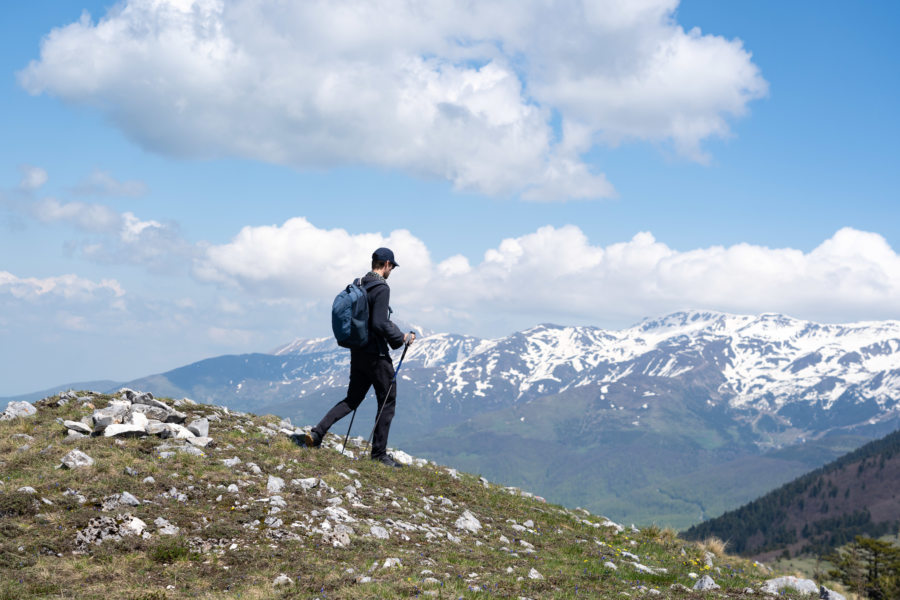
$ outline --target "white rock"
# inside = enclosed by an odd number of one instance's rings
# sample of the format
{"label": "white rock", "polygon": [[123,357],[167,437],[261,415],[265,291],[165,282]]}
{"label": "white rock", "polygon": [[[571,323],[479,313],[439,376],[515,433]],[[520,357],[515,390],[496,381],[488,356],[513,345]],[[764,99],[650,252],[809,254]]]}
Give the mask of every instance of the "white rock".
{"label": "white rock", "polygon": [[458,529],[463,529],[471,532],[472,533],[476,533],[483,527],[479,521],[469,510],[465,510],[461,516],[455,521],[455,527]]}
{"label": "white rock", "polygon": [[178,527],[174,525],[167,520],[159,516],[154,522],[157,528],[157,533],[161,535],[178,535],[180,531]]}
{"label": "white rock", "polygon": [[544,578],[542,574],[538,572],[535,568],[531,568],[531,569],[528,574],[528,578],[534,580],[543,580]]}
{"label": "white rock", "polygon": [[140,500],[130,493],[126,491],[120,495],[118,500],[120,504],[131,506],[138,506],[141,504]]}
{"label": "white rock", "polygon": [[294,584],[291,578],[281,573],[273,582],[273,586],[276,587],[290,586]]}
{"label": "white rock", "polygon": [[406,465],[412,465],[414,460],[412,456],[405,452],[401,450],[392,450],[391,454],[396,462]]}
{"label": "white rock", "polygon": [[69,429],[89,436],[92,432],[92,428],[85,424],[77,421],[65,420],[62,424]]}
{"label": "white rock", "polygon": [[72,450],[62,458],[62,465],[70,469],[92,466],[94,464],[94,460],[83,452],[79,450]]}
{"label": "white rock", "polygon": [[604,566],[613,570],[617,570],[618,568],[614,563],[610,561],[606,561],[604,564]]}
{"label": "white rock", "polygon": [[760,590],[766,593],[777,594],[783,589],[789,587],[797,591],[808,594],[819,594],[819,587],[814,581],[807,579],[802,579],[792,576],[781,577],[767,580]]}
{"label": "white rock", "polygon": [[720,586],[714,582],[714,581],[709,575],[705,575],[695,583],[693,587],[694,591],[702,591],[715,590],[720,589]]}
{"label": "white rock", "polygon": [[18,488],[17,492],[21,492],[29,494],[35,494],[38,492],[32,487],[28,486],[25,486]]}
{"label": "white rock", "polygon": [[397,567],[402,567],[402,564],[399,558],[387,558],[382,566],[385,569]]}
{"label": "white rock", "polygon": [[210,447],[213,443],[213,439],[209,437],[191,437],[187,438],[187,442],[193,446],[200,448],[205,448]]}
{"label": "white rock", "polygon": [[282,478],[275,476],[269,475],[267,485],[267,494],[272,495],[279,494],[283,490],[285,486],[285,482]]}
{"label": "white rock", "polygon": [[236,466],[242,462],[240,458],[236,457],[232,457],[234,458],[227,459],[223,459],[222,461],[225,466],[232,467]]}
{"label": "white rock", "polygon": [[126,516],[125,520],[122,524],[122,528],[127,532],[129,532],[134,535],[140,536],[147,527],[146,523],[137,517]]}
{"label": "white rock", "polygon": [[36,414],[37,410],[31,403],[22,401],[12,401],[14,402],[9,402],[4,412],[0,416],[0,420],[11,420],[17,418],[23,418]]}
{"label": "white rock", "polygon": [[142,437],[148,435],[145,426],[141,426],[129,423],[124,424],[111,424],[106,427],[103,434],[106,437]]}
{"label": "white rock", "polygon": [[384,528],[377,525],[373,525],[370,529],[372,536],[378,539],[389,539],[389,535],[388,531]]}
{"label": "white rock", "polygon": [[844,596],[824,586],[820,586],[820,594],[819,596],[820,600],[847,600]]}
{"label": "white rock", "polygon": [[145,430],[149,422],[148,418],[145,414],[138,412],[131,412],[129,420],[130,423]]}
{"label": "white rock", "polygon": [[209,422],[206,418],[202,418],[193,421],[188,424],[187,428],[191,431],[198,437],[208,437],[209,433]]}
{"label": "white rock", "polygon": [[300,486],[302,490],[307,491],[314,488],[318,485],[319,481],[317,478],[311,477],[313,478],[308,478],[296,480],[291,481]]}

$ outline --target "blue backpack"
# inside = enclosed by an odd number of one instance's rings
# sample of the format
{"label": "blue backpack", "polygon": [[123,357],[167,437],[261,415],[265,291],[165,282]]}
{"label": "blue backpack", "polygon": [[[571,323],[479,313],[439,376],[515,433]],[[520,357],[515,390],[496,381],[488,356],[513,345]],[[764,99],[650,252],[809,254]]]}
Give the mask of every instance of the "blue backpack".
{"label": "blue backpack", "polygon": [[368,331],[369,309],[366,290],[363,286],[360,279],[356,279],[337,295],[332,305],[332,327],[334,335],[339,346],[352,349],[361,348],[368,343]]}

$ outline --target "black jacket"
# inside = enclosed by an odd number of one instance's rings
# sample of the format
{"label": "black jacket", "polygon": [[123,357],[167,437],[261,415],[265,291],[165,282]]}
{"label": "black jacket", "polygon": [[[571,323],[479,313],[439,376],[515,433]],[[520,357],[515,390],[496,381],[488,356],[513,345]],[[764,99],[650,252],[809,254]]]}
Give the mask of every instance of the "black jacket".
{"label": "black jacket", "polygon": [[390,319],[390,289],[386,281],[380,277],[370,272],[362,278],[361,283],[366,292],[369,306],[369,317],[368,328],[369,338],[366,345],[351,353],[362,352],[372,354],[389,355],[389,347],[395,349],[400,348],[404,341],[404,334]]}

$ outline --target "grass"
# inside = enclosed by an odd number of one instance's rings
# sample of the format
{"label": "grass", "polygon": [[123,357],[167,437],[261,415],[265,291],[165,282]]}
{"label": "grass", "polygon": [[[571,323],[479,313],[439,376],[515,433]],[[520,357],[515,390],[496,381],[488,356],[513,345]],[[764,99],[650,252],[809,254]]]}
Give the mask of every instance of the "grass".
{"label": "grass", "polygon": [[[180,407],[191,416],[216,416],[210,427],[218,446],[199,456],[180,453],[166,460],[158,457],[159,440],[90,438],[69,442],[58,419],[78,420],[93,410],[76,402],[56,407],[53,398],[41,403],[35,417],[0,424],[0,599],[72,598],[157,600],[239,598],[390,598],[413,597],[464,598],[609,598],[639,595],[654,587],[670,598],[694,598],[694,594],[672,585],[693,586],[695,576],[710,573],[728,597],[741,598],[744,587],[758,587],[768,575],[748,561],[726,555],[721,541],[695,544],[679,540],[673,530],[650,525],[637,532],[603,526],[604,518],[528,498],[492,484],[486,488],[476,475],[461,473],[458,480],[437,464],[393,470],[370,461],[350,459],[330,450],[301,449],[283,435],[269,435],[259,429],[279,423],[277,417],[233,414],[211,406]],[[126,512],[150,525],[150,539],[133,536],[84,548],[75,545],[75,534],[98,516],[114,517]],[[349,547],[333,547],[318,531],[330,502],[337,497],[355,519]],[[96,460],[93,467],[73,471],[55,468],[64,454],[77,447]],[[268,475],[285,479],[284,506],[275,514],[265,500]],[[142,500],[142,505],[103,512],[103,499],[126,490]],[[457,531],[453,524],[465,509],[475,513],[483,528],[475,534]],[[160,516],[180,528],[177,536],[157,534],[154,520]],[[293,480],[315,477],[328,485],[304,492]],[[373,523],[390,530],[390,539],[382,540],[367,535]],[[100,409],[112,398],[94,394],[93,406]],[[279,574],[291,579],[287,587],[272,586]],[[238,467],[225,467],[222,458],[239,457]],[[713,568],[705,565],[707,550],[717,555]],[[643,572],[628,555],[657,571]],[[389,557],[401,560],[397,567],[382,567]],[[358,489],[352,500],[344,490],[348,485]],[[17,491],[25,485],[37,490],[34,495]],[[66,490],[75,490],[86,499],[83,504]],[[530,579],[532,568],[543,578]],[[418,526],[406,531],[403,522]],[[238,493],[226,491],[234,483]]]}

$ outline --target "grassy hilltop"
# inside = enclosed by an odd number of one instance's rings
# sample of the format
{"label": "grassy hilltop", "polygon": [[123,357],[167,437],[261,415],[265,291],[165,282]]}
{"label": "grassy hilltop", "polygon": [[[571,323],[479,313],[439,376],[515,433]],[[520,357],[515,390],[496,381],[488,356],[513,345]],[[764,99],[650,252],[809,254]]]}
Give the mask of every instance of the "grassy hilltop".
{"label": "grassy hilltop", "polygon": [[[206,417],[213,443],[202,449],[182,440],[151,435],[135,437],[69,436],[64,421],[83,421],[118,398],[86,392],[46,398],[36,403],[36,414],[0,422],[0,599],[79,598],[152,600],[226,598],[616,598],[652,596],[670,598],[752,598],[746,588],[758,589],[770,575],[763,566],[723,553],[720,544],[687,542],[658,527],[623,528],[604,518],[550,504],[521,491],[421,460],[403,469],[391,469],[364,459],[359,438],[350,441],[351,458],[334,450],[342,440],[330,435],[322,449],[302,448],[291,440],[292,427],[276,417],[230,412],[222,407],[164,400],[190,421]],[[73,450],[80,450],[95,461],[89,467],[59,468],[62,458]],[[721,588],[713,592],[692,592],[696,580],[709,574]],[[804,597],[790,590],[781,597]]]}

